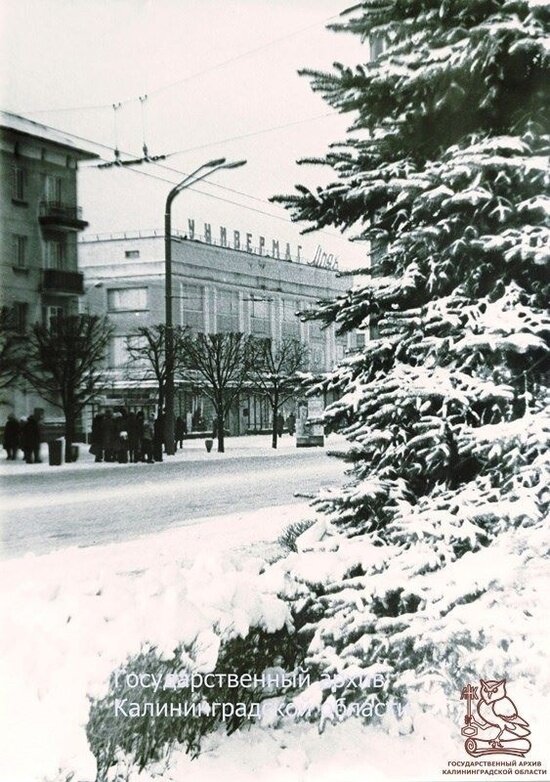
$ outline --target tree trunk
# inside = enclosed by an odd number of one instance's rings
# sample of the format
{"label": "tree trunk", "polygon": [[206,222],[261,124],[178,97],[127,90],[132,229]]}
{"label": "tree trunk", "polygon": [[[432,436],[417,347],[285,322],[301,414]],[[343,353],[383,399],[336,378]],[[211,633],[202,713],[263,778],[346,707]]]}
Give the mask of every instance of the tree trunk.
{"label": "tree trunk", "polygon": [[275,398],[272,409],[272,448],[277,449],[278,431],[278,423],[277,419],[278,413],[278,402]]}
{"label": "tree trunk", "polygon": [[225,424],[223,407],[219,406],[217,413],[217,432],[218,448],[218,452],[223,453],[224,451],[224,428]]}
{"label": "tree trunk", "polygon": [[75,431],[75,421],[76,417],[72,411],[66,411],[65,416],[65,462],[69,463],[73,461],[72,456],[72,446],[74,441]]}

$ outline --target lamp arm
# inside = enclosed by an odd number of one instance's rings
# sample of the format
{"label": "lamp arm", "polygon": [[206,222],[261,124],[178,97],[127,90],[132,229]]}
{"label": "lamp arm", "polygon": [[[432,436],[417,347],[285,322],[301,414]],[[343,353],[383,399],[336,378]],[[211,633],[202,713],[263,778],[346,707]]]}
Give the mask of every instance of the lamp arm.
{"label": "lamp arm", "polygon": [[225,157],[220,159],[212,161],[202,165],[190,174],[173,188],[168,195],[166,205],[168,210],[173,200],[181,191],[190,187],[219,170],[226,168],[234,168],[245,164],[246,161],[241,161],[226,163]]}

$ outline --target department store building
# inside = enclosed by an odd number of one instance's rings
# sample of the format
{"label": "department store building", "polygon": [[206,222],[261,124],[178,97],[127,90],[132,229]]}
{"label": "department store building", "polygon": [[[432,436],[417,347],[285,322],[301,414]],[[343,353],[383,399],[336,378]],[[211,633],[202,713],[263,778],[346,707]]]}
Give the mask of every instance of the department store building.
{"label": "department store building", "polygon": [[[356,349],[364,338],[362,334],[335,335],[334,325],[323,329],[317,321],[303,321],[296,313],[315,308],[319,300],[330,299],[347,290],[349,278],[338,277],[335,259],[319,250],[310,262],[301,257],[301,248],[260,237],[219,229],[215,235],[210,224],[204,225],[204,232],[199,236],[191,219],[186,231],[174,231],[172,246],[172,282],[174,326],[187,326],[197,333],[240,332],[278,340],[289,336],[303,341],[309,348],[309,370],[317,374],[329,371],[348,351]],[[164,322],[165,304],[164,234],[160,231],[141,231],[106,235],[84,235],[79,243],[80,266],[85,276],[84,310],[94,314],[107,314],[114,328],[109,354],[106,390],[100,404],[154,411],[156,398],[155,381],[136,379],[128,369],[127,341],[140,326],[153,326]],[[265,399],[244,393],[229,418],[230,434],[243,434],[267,429],[270,424],[270,411]],[[183,416],[191,433],[199,418],[210,423],[213,413],[207,399],[177,378],[175,412]],[[294,401],[286,405],[285,415],[291,411]]]}

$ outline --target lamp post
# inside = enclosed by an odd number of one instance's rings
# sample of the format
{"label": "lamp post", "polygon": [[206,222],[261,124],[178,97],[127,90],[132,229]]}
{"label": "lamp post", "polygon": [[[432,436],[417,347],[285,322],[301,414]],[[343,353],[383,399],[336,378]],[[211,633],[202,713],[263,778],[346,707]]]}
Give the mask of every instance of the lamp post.
{"label": "lamp post", "polygon": [[175,451],[174,426],[174,360],[173,337],[172,284],[172,247],[171,224],[171,207],[174,200],[179,193],[219,170],[236,168],[244,165],[246,160],[227,162],[225,158],[219,158],[205,163],[187,176],[170,191],[166,200],[164,225],[165,223],[165,361],[166,367],[165,390],[165,437],[166,451],[168,455],[173,455]]}

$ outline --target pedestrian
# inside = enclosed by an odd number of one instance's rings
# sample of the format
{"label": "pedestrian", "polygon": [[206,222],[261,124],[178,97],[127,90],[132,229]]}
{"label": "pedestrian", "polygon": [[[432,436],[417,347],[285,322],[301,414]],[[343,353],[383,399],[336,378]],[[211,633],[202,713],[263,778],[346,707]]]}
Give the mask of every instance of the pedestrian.
{"label": "pedestrian", "polygon": [[16,460],[19,446],[20,432],[20,426],[14,414],[9,414],[4,428],[3,445],[7,453],[7,460]]}
{"label": "pedestrian", "polygon": [[212,430],[212,439],[216,439],[218,435],[218,421],[216,416],[214,419],[213,417]]}
{"label": "pedestrian", "polygon": [[185,433],[185,424],[184,420],[180,414],[176,419],[175,424],[175,435],[176,447],[183,448],[183,437]]}
{"label": "pedestrian", "polygon": [[200,422],[201,416],[200,409],[196,408],[193,413],[192,416],[192,431],[198,431],[199,429]]}
{"label": "pedestrian", "polygon": [[104,458],[106,462],[110,462],[114,461],[114,456],[116,440],[116,427],[111,408],[107,408],[104,415],[102,436],[103,435],[102,447],[104,454]]}
{"label": "pedestrian", "polygon": [[40,426],[35,416],[32,413],[27,419],[23,427],[22,434],[22,443],[26,463],[40,463],[40,443],[41,439],[40,432]]}
{"label": "pedestrian", "polygon": [[119,463],[128,463],[128,440],[127,421],[126,410],[122,407],[114,416],[116,427],[116,458]]}
{"label": "pedestrian", "polygon": [[144,411],[140,409],[136,415],[136,447],[135,460],[136,462],[144,460],[143,453],[143,442],[144,420]]}
{"label": "pedestrian", "polygon": [[284,425],[284,416],[280,413],[279,412],[276,418],[276,425],[277,433],[278,437],[281,437],[283,433]]}
{"label": "pedestrian", "polygon": [[92,423],[91,436],[91,446],[90,451],[95,457],[95,462],[103,462],[103,425],[104,417],[101,412],[94,416]]}
{"label": "pedestrian", "polygon": [[153,448],[155,419],[153,415],[151,415],[148,420],[144,420],[143,424],[142,447],[142,461],[147,461],[147,463],[154,463]]}
{"label": "pedestrian", "polygon": [[129,461],[134,464],[137,460],[137,454],[138,450],[137,441],[137,417],[134,411],[130,411],[127,416],[126,423],[127,436],[128,454]]}
{"label": "pedestrian", "polygon": [[163,413],[159,412],[154,422],[153,450],[153,454],[155,461],[162,461],[163,459],[162,452],[163,454],[164,432],[164,423],[165,421]]}
{"label": "pedestrian", "polygon": [[287,428],[290,435],[293,436],[295,432],[296,426],[296,417],[294,413],[295,412],[291,412],[287,418]]}

